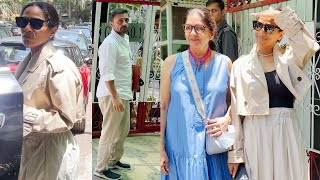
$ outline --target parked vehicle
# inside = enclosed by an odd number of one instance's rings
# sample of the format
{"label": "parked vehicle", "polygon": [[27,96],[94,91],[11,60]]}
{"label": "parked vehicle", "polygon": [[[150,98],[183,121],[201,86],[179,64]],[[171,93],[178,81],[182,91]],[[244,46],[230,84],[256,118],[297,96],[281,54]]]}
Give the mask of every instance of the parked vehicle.
{"label": "parked vehicle", "polygon": [[64,30],[60,29],[56,32],[55,37],[55,38],[59,39],[66,40],[70,41],[74,43],[80,48],[82,56],[84,57],[84,62],[88,64],[91,64],[92,58],[92,46],[90,45],[89,44],[85,35],[81,32],[76,32],[68,30]]}
{"label": "parked vehicle", "polygon": [[73,27],[68,30],[74,31],[79,33],[83,33],[86,37],[90,47],[91,44],[92,46],[92,37],[91,32],[89,28],[75,27]]}
{"label": "parked vehicle", "polygon": [[[78,68],[82,78],[84,92],[83,97],[84,100],[83,105],[84,111],[83,109],[83,114],[82,119],[74,124],[73,130],[77,132],[84,132],[85,128],[86,116],[86,107],[88,103],[88,99],[90,79],[91,70],[85,63],[80,50],[78,46],[70,41],[55,39],[53,42],[53,44],[57,50],[65,55],[71,59],[75,63]],[[22,37],[13,37],[5,38],[0,40],[0,52],[4,57],[4,61],[6,62],[12,73],[14,73],[19,62],[25,58],[30,51],[30,49],[25,47],[22,41]]]}
{"label": "parked vehicle", "polygon": [[18,27],[11,27],[11,31],[13,36],[20,36],[21,34],[21,29]]}
{"label": "parked vehicle", "polygon": [[83,24],[78,24],[74,26],[74,28],[87,29],[89,29],[91,33],[92,31],[92,25],[87,23],[81,23]]}
{"label": "parked vehicle", "polygon": [[3,66],[3,59],[0,53],[0,82],[1,86],[0,91],[0,148],[0,180],[14,180],[18,179],[20,164],[22,147],[23,133],[23,94],[21,88],[11,72],[7,66]]}
{"label": "parked vehicle", "polygon": [[10,37],[6,38],[0,39],[0,54],[2,54],[5,62],[10,69],[13,74],[16,70],[17,66],[21,60],[22,60],[27,56],[30,51],[30,49],[24,46],[24,45],[22,42],[22,38],[20,37]]}
{"label": "parked vehicle", "polygon": [[5,24],[1,24],[0,22],[0,39],[12,36],[10,32]]}

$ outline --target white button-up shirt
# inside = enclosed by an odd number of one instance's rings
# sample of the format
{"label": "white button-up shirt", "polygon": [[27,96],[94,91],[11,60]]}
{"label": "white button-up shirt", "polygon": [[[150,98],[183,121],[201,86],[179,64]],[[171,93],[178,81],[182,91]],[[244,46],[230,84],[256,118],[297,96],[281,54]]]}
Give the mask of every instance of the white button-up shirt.
{"label": "white button-up shirt", "polygon": [[103,42],[100,46],[98,51],[99,59],[100,80],[98,84],[96,95],[98,98],[101,97],[111,95],[107,87],[105,81],[109,81],[114,80],[115,86],[117,93],[120,98],[125,100],[129,100],[133,98],[132,89],[131,91],[132,81],[132,66],[131,53],[129,45],[129,36],[125,34],[124,38],[121,36],[113,30],[112,30],[110,34],[105,38]]}

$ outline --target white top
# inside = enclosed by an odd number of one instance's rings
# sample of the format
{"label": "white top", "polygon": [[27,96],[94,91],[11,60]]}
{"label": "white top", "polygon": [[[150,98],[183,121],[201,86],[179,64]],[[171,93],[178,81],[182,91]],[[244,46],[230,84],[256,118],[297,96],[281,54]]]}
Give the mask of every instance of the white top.
{"label": "white top", "polygon": [[131,91],[132,81],[132,66],[131,53],[129,45],[129,36],[125,34],[124,38],[121,36],[113,30],[112,30],[110,34],[105,38],[103,42],[100,46],[98,51],[99,59],[100,80],[98,84],[96,95],[98,98],[101,97],[111,95],[106,85],[105,81],[109,81],[114,80],[117,93],[120,98],[125,100],[129,100],[133,98],[132,89]]}

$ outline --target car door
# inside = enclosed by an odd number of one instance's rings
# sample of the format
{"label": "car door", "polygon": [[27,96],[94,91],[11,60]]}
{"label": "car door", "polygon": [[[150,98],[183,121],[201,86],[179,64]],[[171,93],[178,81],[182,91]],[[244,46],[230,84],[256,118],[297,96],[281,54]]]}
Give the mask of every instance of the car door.
{"label": "car door", "polygon": [[22,147],[23,131],[23,94],[21,88],[13,75],[10,71],[8,67],[4,66],[0,66],[0,82],[1,86],[0,91],[0,180],[14,180],[18,179],[20,164]]}

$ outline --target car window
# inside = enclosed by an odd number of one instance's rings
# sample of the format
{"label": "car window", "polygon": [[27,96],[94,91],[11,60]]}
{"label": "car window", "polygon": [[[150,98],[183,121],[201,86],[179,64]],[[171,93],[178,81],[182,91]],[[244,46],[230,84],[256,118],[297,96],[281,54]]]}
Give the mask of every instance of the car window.
{"label": "car window", "polygon": [[77,47],[75,47],[74,50],[74,56],[76,60],[75,60],[78,67],[84,66],[83,65],[83,59],[79,48]]}
{"label": "car window", "polygon": [[68,48],[62,47],[55,47],[58,53],[60,53],[66,56],[70,59],[73,60],[72,56],[68,50]]}
{"label": "car window", "polygon": [[3,56],[1,52],[0,54],[0,67],[6,67],[7,65],[6,61],[5,61]]}
{"label": "car window", "polygon": [[72,42],[76,44],[81,50],[83,50],[87,51],[88,49],[87,40],[85,36],[81,34],[76,33],[72,31],[57,31],[55,35],[56,38],[61,39],[67,40]]}
{"label": "car window", "polygon": [[74,48],[72,48],[68,47],[68,51],[69,51],[72,57],[73,62],[75,63],[78,68],[79,66],[79,65],[77,61],[77,58],[74,52]]}
{"label": "car window", "polygon": [[81,31],[87,38],[90,38],[91,36],[91,31],[88,29],[71,29],[72,31],[79,32]]}
{"label": "car window", "polygon": [[10,37],[10,34],[9,33],[6,29],[6,27],[0,26],[0,39],[3,38]]}
{"label": "car window", "polygon": [[30,51],[30,49],[25,47],[26,46],[16,45],[7,45],[9,46],[4,45],[0,45],[0,54],[2,54],[5,62],[8,64],[13,63],[18,63],[24,59],[28,54]]}
{"label": "car window", "polygon": [[60,46],[56,47],[56,49],[58,52],[63,54],[69,58],[74,62],[77,67],[79,67],[83,66],[83,60],[81,54],[81,53],[78,47],[74,46],[76,47],[58,47]]}
{"label": "car window", "polygon": [[73,48],[74,49],[75,48],[65,47],[56,47],[56,48],[58,52],[63,54],[73,61],[78,68],[79,66],[80,68],[81,64],[79,64],[78,60],[76,59],[78,59],[74,52]]}

